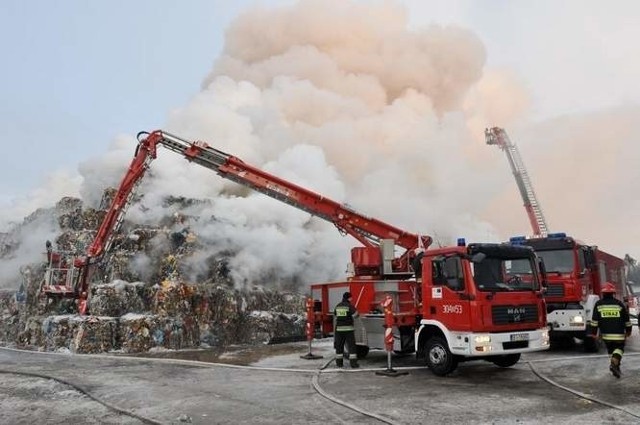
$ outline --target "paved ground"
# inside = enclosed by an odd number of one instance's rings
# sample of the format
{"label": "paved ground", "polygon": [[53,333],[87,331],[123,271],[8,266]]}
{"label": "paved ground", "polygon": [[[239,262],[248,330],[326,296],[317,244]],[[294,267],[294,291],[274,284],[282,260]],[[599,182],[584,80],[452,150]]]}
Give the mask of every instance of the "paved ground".
{"label": "paved ground", "polygon": [[[563,423],[568,424],[640,424],[640,336],[635,329],[623,363],[623,377],[617,380],[608,373],[608,359],[604,353],[584,355],[578,347],[526,355],[514,368],[502,369],[486,362],[465,362],[450,376],[440,379],[418,365],[413,357],[393,358],[393,368],[408,374],[395,377],[380,376],[374,372],[386,369],[387,356],[384,352],[371,352],[358,371],[335,370],[332,366],[318,373],[331,357],[331,340],[315,341],[312,352],[325,358],[305,361],[299,357],[309,350],[305,342],[236,350],[216,359],[228,365],[157,358],[178,353],[160,353],[153,358],[126,358],[118,356],[88,356],[23,352],[0,349],[0,396],[0,424],[62,423],[119,424],[159,423],[166,424],[334,424],[416,423],[513,424]],[[184,358],[212,360],[219,354],[201,351],[178,354]],[[45,375],[57,378],[63,382],[45,379]],[[27,376],[5,372],[19,372],[31,374]],[[135,416],[118,413],[118,408]]]}

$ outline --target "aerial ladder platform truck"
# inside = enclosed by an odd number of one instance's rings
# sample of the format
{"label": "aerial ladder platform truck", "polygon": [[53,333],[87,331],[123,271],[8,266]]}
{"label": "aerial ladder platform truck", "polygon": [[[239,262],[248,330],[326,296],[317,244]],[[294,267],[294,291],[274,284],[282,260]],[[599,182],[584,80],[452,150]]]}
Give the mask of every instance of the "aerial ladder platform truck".
{"label": "aerial ladder platform truck", "polygon": [[259,169],[233,156],[199,141],[192,142],[161,130],[139,133],[135,155],[106,215],[85,255],[62,265],[60,253],[48,250],[49,263],[41,289],[46,296],[76,298],[82,315],[89,311],[90,284],[121,223],[135,188],[155,157],[158,145],[179,154],[189,161],[212,170],[222,177],[259,192],[330,222],[343,234],[349,234],[363,246],[353,247],[345,280],[312,284],[310,289],[320,332],[325,335],[333,334],[332,310],[346,290],[351,292],[361,317],[357,332],[358,354],[364,356],[372,349],[385,349],[385,316],[380,303],[389,296],[392,300],[393,348],[398,353],[415,353],[437,376],[451,373],[462,360],[484,359],[502,367],[509,367],[518,362],[522,353],[541,351],[550,347],[542,292],[545,276],[532,248],[508,244],[482,243],[467,244],[462,238],[455,246],[431,248],[431,237],[410,232],[357,212],[353,209]]}
{"label": "aerial ladder platform truck", "polygon": [[495,145],[504,151],[519,190],[533,233],[529,236],[515,236],[509,239],[512,244],[532,247],[543,261],[548,281],[545,295],[547,310],[547,321],[551,330],[550,335],[552,343],[563,344],[574,338],[583,340],[585,352],[598,351],[597,341],[587,335],[587,323],[591,318],[594,305],[601,298],[601,286],[608,281],[616,286],[618,295],[628,301],[629,296],[626,283],[624,260],[608,253],[595,246],[586,244],[562,232],[549,233],[546,220],[534,192],[532,184],[517,147],[510,139],[504,129],[497,127],[485,129],[485,140],[488,145]]}

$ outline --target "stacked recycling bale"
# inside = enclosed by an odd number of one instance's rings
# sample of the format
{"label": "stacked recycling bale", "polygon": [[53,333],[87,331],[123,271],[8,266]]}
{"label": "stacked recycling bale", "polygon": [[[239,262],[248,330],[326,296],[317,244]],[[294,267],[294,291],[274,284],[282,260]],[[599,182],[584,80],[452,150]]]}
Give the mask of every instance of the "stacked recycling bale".
{"label": "stacked recycling bale", "polygon": [[145,302],[142,297],[145,285],[143,282],[126,282],[122,280],[115,280],[110,283],[93,285],[91,288],[91,297],[90,301],[91,309],[91,314],[99,316],[111,316],[116,317],[121,316],[129,312],[141,312],[146,309]]}
{"label": "stacked recycling bale", "polygon": [[40,316],[26,318],[24,325],[18,334],[15,343],[21,348],[33,348],[43,350],[45,346],[45,334],[43,330],[43,321],[47,318]]}
{"label": "stacked recycling bale", "polygon": [[0,337],[4,340],[15,340],[18,333],[19,320],[18,307],[15,296],[15,291],[11,290],[2,290],[0,293]]}
{"label": "stacked recycling bale", "polygon": [[161,346],[163,341],[162,331],[157,316],[146,314],[128,313],[120,318],[120,328],[119,328],[122,351],[126,353],[136,353],[149,351],[153,347]]}
{"label": "stacked recycling bale", "polygon": [[[46,263],[24,267],[23,273],[25,301],[16,304],[15,290],[0,295],[0,339],[20,346],[52,351],[64,349],[80,353],[94,353],[120,350],[129,353],[144,352],[154,348],[175,349],[250,343],[269,343],[288,338],[304,337],[304,296],[296,294],[286,294],[264,290],[239,291],[234,289],[226,256],[204,258],[206,271],[195,275],[188,269],[189,260],[202,248],[197,236],[189,226],[189,221],[198,219],[176,211],[160,221],[157,227],[133,225],[125,221],[108,254],[108,268],[98,270],[94,276],[111,277],[109,283],[92,283],[89,301],[91,316],[79,316],[73,299],[50,300],[45,304],[38,296]],[[56,224],[61,230],[52,248],[73,258],[84,254],[105,214],[105,210],[85,209],[79,199],[67,197],[60,200],[52,211],[39,210],[26,219],[25,223],[47,220]],[[11,235],[6,234],[1,238],[0,255],[12,253]],[[184,207],[199,201],[176,198],[166,201]],[[199,283],[192,284],[186,281],[182,276],[190,276]],[[140,259],[145,264],[144,277],[140,275]],[[105,199],[111,199],[115,191],[105,191]]]}
{"label": "stacked recycling bale", "polygon": [[61,349],[68,349],[74,352],[83,353],[98,353],[110,351],[118,347],[118,328],[117,319],[110,317],[67,315],[47,316],[42,323],[42,329],[45,351],[55,351]]}
{"label": "stacked recycling bale", "polygon": [[120,341],[119,324],[117,319],[112,317],[86,316],[81,318],[76,322],[77,326],[74,333],[73,339],[70,343],[70,350],[77,353],[90,354],[103,353],[118,349],[120,345]]}

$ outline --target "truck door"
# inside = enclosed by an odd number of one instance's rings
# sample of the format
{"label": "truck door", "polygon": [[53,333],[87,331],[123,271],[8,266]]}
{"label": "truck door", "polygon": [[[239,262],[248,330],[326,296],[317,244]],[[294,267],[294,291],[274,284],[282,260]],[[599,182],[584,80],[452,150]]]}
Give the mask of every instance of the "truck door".
{"label": "truck door", "polygon": [[583,246],[578,255],[579,261],[585,261],[581,265],[582,269],[579,278],[585,293],[582,301],[586,301],[587,297],[593,294],[600,295],[601,279],[601,275],[596,255],[596,247]]}
{"label": "truck door", "polygon": [[456,256],[438,256],[431,259],[431,269],[432,279],[430,309],[431,318],[439,321],[445,324],[448,329],[455,331],[467,331],[471,329],[470,298],[467,292],[469,283],[465,282],[462,264],[460,257]]}

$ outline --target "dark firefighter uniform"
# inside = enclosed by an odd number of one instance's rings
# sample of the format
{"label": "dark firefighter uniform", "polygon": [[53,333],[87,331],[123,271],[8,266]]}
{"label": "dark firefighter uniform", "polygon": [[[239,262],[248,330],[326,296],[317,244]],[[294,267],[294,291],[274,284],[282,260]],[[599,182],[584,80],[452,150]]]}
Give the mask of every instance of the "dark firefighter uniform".
{"label": "dark firefighter uniform", "polygon": [[621,374],[620,366],[625,346],[626,337],[631,335],[632,327],[628,311],[625,305],[619,300],[614,297],[615,291],[615,286],[608,282],[603,286],[602,293],[602,298],[596,302],[590,324],[592,334],[595,338],[599,330],[600,336],[605,344],[610,358],[610,364],[609,368],[611,372],[616,378],[620,378]]}
{"label": "dark firefighter uniform", "polygon": [[355,335],[354,318],[358,316],[357,311],[350,301],[352,297],[349,292],[345,292],[341,302],[337,304],[334,310],[335,323],[334,342],[334,346],[336,353],[336,365],[343,368],[343,361],[344,347],[346,344],[349,354],[350,365],[353,369],[359,367],[357,359],[356,348]]}

